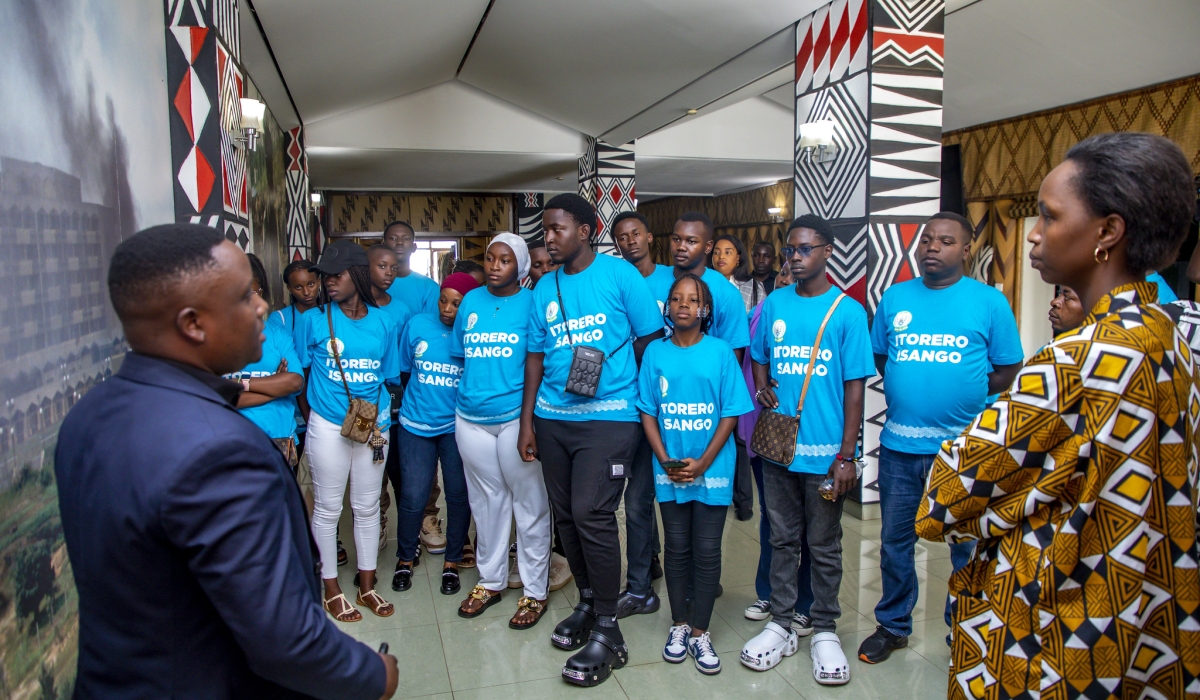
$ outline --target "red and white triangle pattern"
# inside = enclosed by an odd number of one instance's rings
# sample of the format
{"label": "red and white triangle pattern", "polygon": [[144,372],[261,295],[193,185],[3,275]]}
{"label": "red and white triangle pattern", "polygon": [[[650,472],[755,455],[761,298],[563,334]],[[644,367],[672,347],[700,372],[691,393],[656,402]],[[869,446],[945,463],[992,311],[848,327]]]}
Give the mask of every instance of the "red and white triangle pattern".
{"label": "red and white triangle pattern", "polygon": [[595,177],[595,204],[597,212],[598,224],[596,233],[592,238],[593,248],[598,252],[615,255],[615,244],[611,235],[612,222],[619,213],[636,210],[635,197],[635,179],[630,176],[621,176],[617,177]]}
{"label": "red and white triangle pattern", "polygon": [[174,92],[172,105],[184,123],[192,143],[189,151],[182,163],[176,177],[194,210],[201,211],[207,202],[215,182],[216,174],[213,167],[202,154],[197,145],[201,133],[210,115],[212,106],[200,78],[193,67],[210,29],[203,27],[174,26],[169,29],[189,64],[188,70]]}
{"label": "red and white triangle pattern", "polygon": [[799,21],[797,25],[796,84],[795,88],[797,96],[865,70],[868,64],[868,0],[836,0]]}

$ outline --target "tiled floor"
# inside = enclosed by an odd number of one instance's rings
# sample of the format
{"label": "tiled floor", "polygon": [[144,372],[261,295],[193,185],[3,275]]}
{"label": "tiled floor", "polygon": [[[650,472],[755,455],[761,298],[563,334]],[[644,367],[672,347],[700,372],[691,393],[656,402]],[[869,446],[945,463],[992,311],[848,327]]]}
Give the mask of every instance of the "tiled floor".
{"label": "tiled floor", "polygon": [[[730,517],[724,534],[723,596],[718,599],[710,631],[724,668],[718,676],[702,676],[689,661],[675,666],[662,661],[661,650],[671,621],[663,581],[654,582],[664,602],[658,614],[635,616],[620,622],[631,651],[630,664],[596,689],[577,688],[560,680],[561,666],[569,654],[552,647],[548,638],[556,622],[567,615],[577,598],[573,583],[550,596],[550,610],[534,629],[516,632],[507,626],[521,591],[504,592],[504,600],[476,619],[466,620],[456,616],[457,605],[478,579],[475,569],[463,570],[461,594],[447,597],[439,593],[441,556],[424,555],[411,590],[398,594],[389,589],[395,549],[394,539],[380,556],[380,592],[397,607],[394,616],[379,619],[363,608],[364,621],[339,625],[353,636],[375,647],[385,640],[399,660],[400,682],[396,698],[519,700],[583,696],[599,699],[704,698],[839,698],[845,700],[918,698],[922,700],[945,697],[949,651],[944,641],[947,630],[942,618],[950,565],[947,545],[922,542],[916,546],[920,589],[911,644],[880,665],[870,666],[855,659],[858,644],[876,628],[872,611],[881,593],[879,566],[879,522],[843,517],[844,572],[840,596],[842,612],[838,630],[851,665],[851,682],[843,687],[823,687],[813,681],[807,641],[802,640],[800,652],[769,672],[751,672],[737,660],[742,644],[760,631],[764,623],[744,619],[742,611],[755,600],[754,582],[758,553],[758,513],[752,521],[738,522]],[[350,545],[351,563],[339,571],[343,589],[350,592],[356,554]],[[349,512],[343,513],[342,540],[351,544]],[[389,522],[396,523],[394,508]]]}

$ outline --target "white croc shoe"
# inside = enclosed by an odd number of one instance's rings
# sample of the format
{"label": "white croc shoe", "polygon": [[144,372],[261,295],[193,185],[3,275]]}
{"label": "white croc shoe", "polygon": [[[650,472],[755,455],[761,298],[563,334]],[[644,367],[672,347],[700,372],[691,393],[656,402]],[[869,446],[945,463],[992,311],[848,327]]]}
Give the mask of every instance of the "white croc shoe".
{"label": "white croc shoe", "polygon": [[741,652],[740,659],[743,664],[752,670],[765,671],[775,667],[781,661],[782,657],[794,655],[798,649],[798,636],[794,630],[786,629],[773,622],[769,622],[761,633],[746,643]]}
{"label": "white croc shoe", "polygon": [[821,632],[815,634],[811,637],[810,652],[813,664],[813,676],[818,683],[824,685],[840,685],[848,683],[850,679],[850,673],[848,663],[841,646],[840,640],[834,632]]}

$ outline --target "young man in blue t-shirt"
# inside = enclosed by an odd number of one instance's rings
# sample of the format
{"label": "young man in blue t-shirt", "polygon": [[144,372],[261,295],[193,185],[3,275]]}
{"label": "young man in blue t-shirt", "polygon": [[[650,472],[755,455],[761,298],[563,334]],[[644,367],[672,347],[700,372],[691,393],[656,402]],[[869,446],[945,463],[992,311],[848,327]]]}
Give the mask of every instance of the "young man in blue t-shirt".
{"label": "young man in blue t-shirt", "polygon": [[[880,436],[879,479],[882,526],[881,559],[883,595],[875,610],[878,629],[859,646],[859,658],[869,663],[883,662],[893,650],[907,645],[917,593],[914,556],[916,540],[915,519],[929,471],[943,441],[954,439],[985,407],[987,397],[1006,390],[1022,365],[1023,351],[1013,314],[1002,292],[963,275],[972,235],[972,225],[959,214],[939,213],[931,218],[920,235],[917,252],[923,277],[888,287],[881,300],[872,327],[872,345],[887,400],[887,420]],[[970,559],[973,543],[950,544],[955,571]]]}
{"label": "young man in blue t-shirt", "polygon": [[628,650],[616,621],[620,581],[620,547],[616,513],[642,432],[636,406],[637,362],[647,342],[663,335],[662,318],[646,284],[635,269],[614,257],[596,255],[588,243],[597,226],[595,209],[579,195],[565,194],[553,198],[544,206],[543,219],[547,252],[562,268],[542,280],[534,290],[534,316],[530,324],[518,448],[526,462],[540,457],[549,496],[580,597],[574,612],[554,629],[552,644],[566,650],[582,649],[568,660],[562,672],[566,681],[591,687],[628,662]]}
{"label": "young man in blue t-shirt", "polygon": [[792,222],[783,251],[796,285],[775,291],[765,300],[751,349],[757,400],[765,409],[800,418],[792,461],[783,465],[764,458],[763,475],[766,513],[770,521],[772,546],[770,620],[761,633],[745,644],[740,658],[745,666],[764,672],[798,650],[798,631],[793,628],[801,540],[806,540],[811,554],[812,628],[810,651],[814,679],[822,685],[840,685],[849,682],[849,667],[836,632],[836,621],[840,616],[839,593],[842,574],[841,541],[842,497],[857,483],[856,451],[863,413],[865,378],[874,375],[865,309],[832,286],[826,275],[827,261],[832,254],[833,234],[828,222],[809,214]]}

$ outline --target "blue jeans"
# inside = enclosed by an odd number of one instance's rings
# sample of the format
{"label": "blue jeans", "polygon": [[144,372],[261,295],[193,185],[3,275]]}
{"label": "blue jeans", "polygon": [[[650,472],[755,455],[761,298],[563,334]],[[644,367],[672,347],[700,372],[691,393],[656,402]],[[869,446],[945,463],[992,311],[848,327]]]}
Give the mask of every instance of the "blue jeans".
{"label": "blue jeans", "polygon": [[[915,546],[918,539],[915,530],[915,521],[929,473],[937,453],[923,455],[898,452],[881,445],[879,457],[879,479],[881,517],[881,572],[883,594],[875,609],[876,621],[889,632],[901,636],[909,636],[912,632],[912,612],[918,597],[918,580],[915,568]],[[951,557],[955,572],[965,566],[973,551],[974,543],[951,544]],[[947,597],[945,615],[949,622],[950,606]]]}
{"label": "blue jeans", "polygon": [[417,435],[399,425],[396,448],[400,451],[399,459],[389,474],[393,482],[401,484],[398,500],[399,519],[397,539],[397,557],[402,561],[411,561],[415,555],[426,505],[440,460],[447,511],[447,516],[445,561],[451,563],[461,562],[470,524],[471,516],[466,479],[454,432],[450,432],[430,438]]}
{"label": "blue jeans", "polygon": [[[763,462],[761,457],[757,456],[750,460],[757,489],[760,508],[760,555],[755,584],[757,599],[770,601],[772,588],[770,581],[770,571],[772,559],[772,547],[770,543],[771,530],[766,510],[763,481]],[[811,586],[811,557],[806,537],[800,543],[801,558],[798,571],[797,582],[798,595],[794,612],[808,616],[814,599]]]}
{"label": "blue jeans", "polygon": [[627,590],[635,595],[646,596],[651,590],[650,574],[651,558],[659,552],[660,546],[655,509],[655,492],[651,449],[647,440],[643,436],[634,457],[624,494],[627,542]]}

